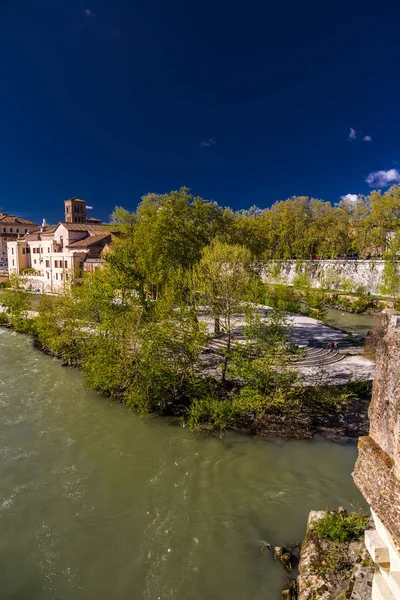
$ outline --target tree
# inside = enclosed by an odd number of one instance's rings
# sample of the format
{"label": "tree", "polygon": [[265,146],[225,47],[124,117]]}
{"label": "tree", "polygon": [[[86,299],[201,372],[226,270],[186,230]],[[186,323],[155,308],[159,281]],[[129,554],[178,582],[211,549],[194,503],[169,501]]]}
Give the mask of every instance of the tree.
{"label": "tree", "polygon": [[233,327],[232,318],[243,306],[252,277],[251,266],[251,252],[242,246],[226,244],[218,240],[214,240],[211,245],[204,249],[200,263],[193,269],[193,289],[199,301],[207,306],[214,318],[215,333],[219,333],[221,327],[227,335],[227,344],[222,371],[222,381],[225,381],[231,350],[231,346]]}
{"label": "tree", "polygon": [[400,244],[400,235],[398,232],[392,239],[390,247],[385,252],[383,257],[385,261],[382,278],[382,283],[380,287],[380,290],[382,294],[392,297],[396,307],[400,293],[400,266],[399,262]]}
{"label": "tree", "polygon": [[134,253],[137,266],[152,293],[153,298],[157,298],[172,271],[181,268],[185,270],[192,268],[200,259],[202,249],[219,233],[224,233],[226,221],[223,210],[214,202],[208,202],[201,198],[192,196],[187,188],[183,188],[165,195],[150,194],[144,197],[137,211],[137,224],[134,230]]}
{"label": "tree", "polygon": [[9,280],[10,286],[1,294],[1,302],[4,307],[9,323],[18,331],[29,331],[32,324],[32,318],[27,319],[29,311],[31,310],[31,294],[25,292],[20,280],[16,275],[12,275]]}

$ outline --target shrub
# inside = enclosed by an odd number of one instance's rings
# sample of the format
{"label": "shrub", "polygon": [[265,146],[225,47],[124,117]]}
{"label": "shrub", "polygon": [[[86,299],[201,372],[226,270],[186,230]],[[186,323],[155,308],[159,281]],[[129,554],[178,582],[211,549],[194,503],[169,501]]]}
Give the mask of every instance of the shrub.
{"label": "shrub", "polygon": [[369,517],[366,515],[357,513],[335,512],[326,512],[325,517],[317,522],[314,529],[315,532],[320,538],[334,542],[348,542],[352,540],[359,539],[363,534],[369,523]]}
{"label": "shrub", "polygon": [[187,421],[189,426],[192,431],[199,430],[205,430],[210,431],[217,430],[221,431],[231,427],[235,414],[235,409],[233,403],[229,400],[221,400],[211,395],[199,399],[195,399],[188,408],[187,415]]}

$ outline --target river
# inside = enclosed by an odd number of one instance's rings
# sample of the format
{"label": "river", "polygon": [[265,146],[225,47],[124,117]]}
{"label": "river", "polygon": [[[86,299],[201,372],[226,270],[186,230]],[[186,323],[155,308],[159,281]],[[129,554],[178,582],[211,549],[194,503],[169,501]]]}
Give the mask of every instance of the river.
{"label": "river", "polygon": [[335,327],[344,331],[351,333],[362,334],[366,335],[368,331],[373,329],[375,322],[376,315],[361,313],[362,314],[344,312],[338,309],[327,308],[326,311],[325,323],[329,326]]}
{"label": "river", "polygon": [[230,434],[221,438],[197,438],[173,421],[157,418],[139,419],[120,405],[112,406],[96,393],[85,391],[79,371],[61,367],[59,362],[33,349],[29,338],[0,328],[0,595],[2,599],[35,600],[65,599],[122,600],[278,600],[286,576],[281,565],[259,549],[260,539],[277,545],[302,540],[309,510],[349,506],[352,501],[364,503],[350,476],[356,457],[356,447],[323,441],[275,441]]}

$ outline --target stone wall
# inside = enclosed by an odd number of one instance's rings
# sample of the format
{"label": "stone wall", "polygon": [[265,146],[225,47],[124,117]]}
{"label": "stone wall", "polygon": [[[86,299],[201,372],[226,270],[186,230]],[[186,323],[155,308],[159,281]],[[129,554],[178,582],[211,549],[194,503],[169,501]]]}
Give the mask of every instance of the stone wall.
{"label": "stone wall", "polygon": [[354,474],[355,482],[370,505],[376,529],[366,532],[366,545],[378,568],[373,584],[372,598],[400,598],[400,315],[388,314],[384,316],[386,323],[386,333],[382,340],[377,352],[376,376],[374,381],[372,399],[369,411],[370,423],[370,431],[368,436],[359,439],[359,453]]}
{"label": "stone wall", "polygon": [[293,284],[295,277],[300,273],[305,272],[310,277],[312,287],[328,287],[331,289],[341,289],[341,284],[346,281],[354,284],[354,287],[363,286],[366,291],[375,294],[380,294],[379,287],[381,283],[384,265],[384,260],[319,260],[299,261],[292,260],[288,261],[272,261],[265,264],[264,272],[263,276],[265,280],[275,283]]}

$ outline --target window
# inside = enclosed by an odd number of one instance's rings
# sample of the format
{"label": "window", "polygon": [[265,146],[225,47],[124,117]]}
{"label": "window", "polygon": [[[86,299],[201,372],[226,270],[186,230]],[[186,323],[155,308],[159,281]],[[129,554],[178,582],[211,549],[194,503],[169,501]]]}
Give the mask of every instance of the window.
{"label": "window", "polygon": [[33,262],[34,262],[34,263],[35,265],[37,261],[36,260],[35,258]]}
{"label": "window", "polygon": [[12,263],[14,267],[15,263],[14,259],[13,258]]}
{"label": "window", "polygon": [[63,280],[63,273],[60,273],[60,279]]}
{"label": "window", "polygon": [[50,266],[50,261],[48,260],[45,261],[46,268],[49,268]]}
{"label": "window", "polygon": [[66,212],[69,213],[70,211],[69,210],[69,206],[66,207]]}
{"label": "window", "polygon": [[49,279],[49,272],[47,272],[47,279]]}
{"label": "window", "polygon": [[43,254],[43,247],[40,248],[40,253]]}
{"label": "window", "polygon": [[29,232],[28,231],[27,227],[26,229],[25,227],[25,233]]}
{"label": "window", "polygon": [[30,247],[28,247],[27,246],[26,251],[27,254],[30,253]]}
{"label": "window", "polygon": [[58,268],[58,260],[55,260],[54,263],[55,268]]}
{"label": "window", "polygon": [[64,267],[67,268],[67,262],[65,259],[64,263]]}
{"label": "window", "polygon": [[22,248],[22,254],[25,254],[25,248]]}
{"label": "window", "polygon": [[36,248],[34,248],[32,249],[33,253],[36,253]]}
{"label": "window", "polygon": [[3,227],[3,232],[6,232],[6,227]]}
{"label": "window", "polygon": [[12,246],[12,254],[14,254],[14,248]]}
{"label": "window", "polygon": [[50,253],[50,248],[47,249],[48,253]]}
{"label": "window", "polygon": [[16,228],[16,232],[19,233],[19,228]]}
{"label": "window", "polygon": [[13,229],[11,227],[10,230],[9,230],[11,234],[13,231]]}
{"label": "window", "polygon": [[56,273],[55,276],[56,280],[58,280],[58,273]]}

